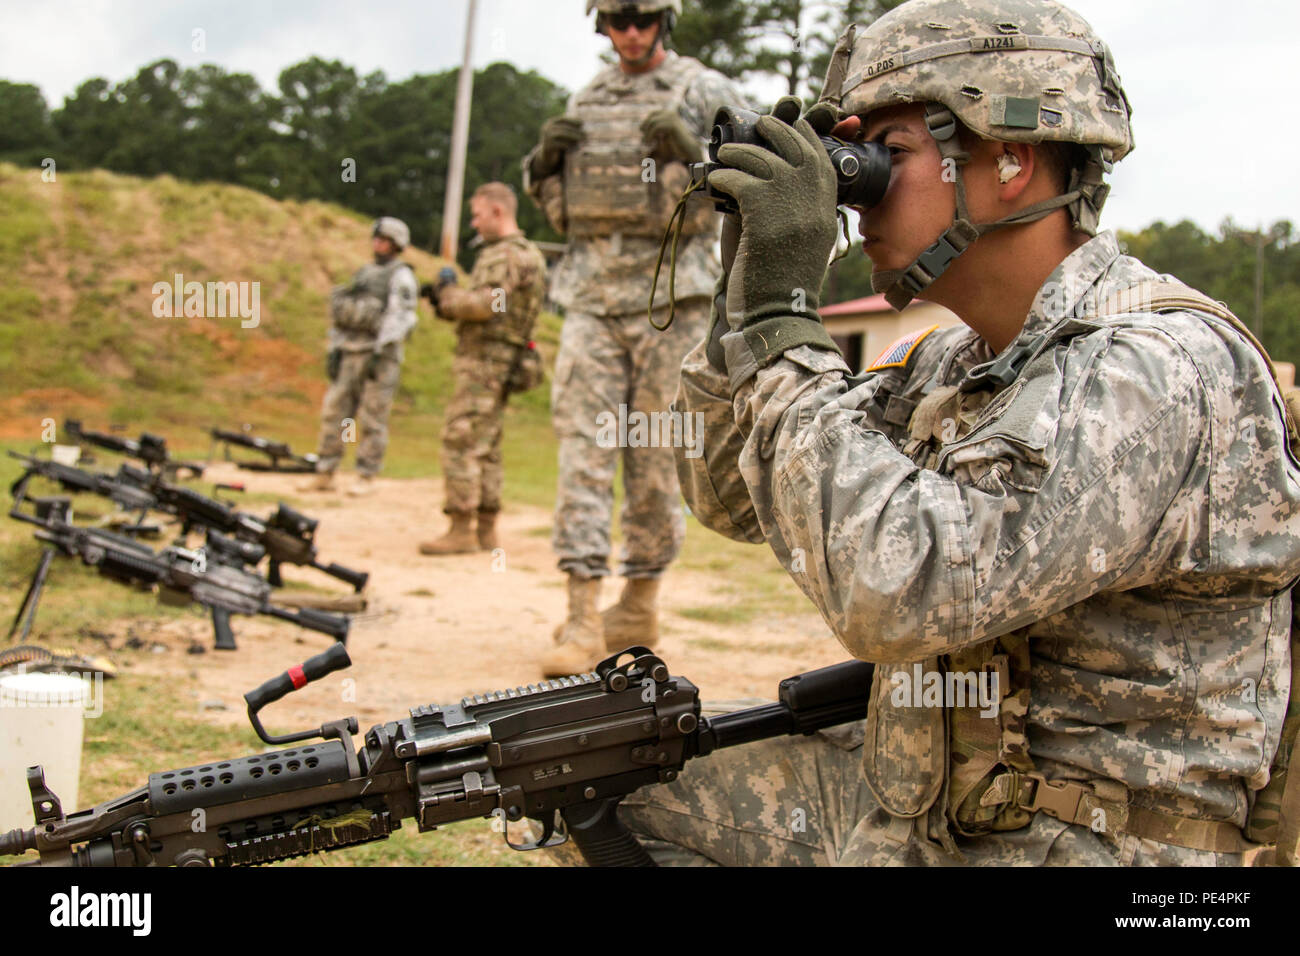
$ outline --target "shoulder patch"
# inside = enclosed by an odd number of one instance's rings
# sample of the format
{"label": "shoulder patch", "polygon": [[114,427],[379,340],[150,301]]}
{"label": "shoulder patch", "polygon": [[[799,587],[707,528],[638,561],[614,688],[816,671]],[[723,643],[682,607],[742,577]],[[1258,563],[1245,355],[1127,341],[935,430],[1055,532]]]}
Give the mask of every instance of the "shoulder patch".
{"label": "shoulder patch", "polygon": [[902,337],[886,348],[871,365],[866,368],[864,372],[873,372],[888,368],[905,366],[916,348],[925,338],[939,328],[937,324],[925,330],[908,334]]}

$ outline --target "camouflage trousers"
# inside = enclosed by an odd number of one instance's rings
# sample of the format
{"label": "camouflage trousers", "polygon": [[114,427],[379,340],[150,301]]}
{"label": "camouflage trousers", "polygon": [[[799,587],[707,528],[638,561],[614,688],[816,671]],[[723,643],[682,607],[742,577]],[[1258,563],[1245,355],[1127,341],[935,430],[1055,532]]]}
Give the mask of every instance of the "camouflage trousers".
{"label": "camouflage trousers", "polygon": [[[892,866],[1233,866],[1242,864],[1242,854],[1215,853],[1172,846],[1124,834],[1099,834],[1084,826],[1066,824],[1040,812],[1025,829],[955,840],[960,859],[922,836],[926,821],[896,820],[880,808],[861,771],[863,722],[806,737],[773,739],[719,751],[689,763],[676,782],[643,788],[624,800],[619,815],[659,865]],[[581,855],[568,843],[557,852],[564,863],[581,864]]]}
{"label": "camouflage trousers", "polygon": [[517,347],[504,343],[491,342],[458,352],[453,362],[455,390],[447,409],[442,439],[442,462],[445,490],[444,511],[449,514],[500,510],[503,484],[502,437],[505,406],[504,384],[518,351]]}
{"label": "camouflage trousers", "polygon": [[[674,434],[666,412],[676,393],[682,359],[707,331],[708,299],[698,298],[679,303],[672,327],[663,333],[651,328],[645,313],[601,318],[572,310],[565,318],[552,389],[552,416],[559,444],[559,472],[553,543],[560,570],[586,578],[609,574],[610,534],[616,467],[622,459],[624,499],[620,517],[623,542],[618,573],[633,578],[657,577],[678,555],[686,532],[672,444],[678,439],[703,440],[696,429]],[[659,325],[666,321],[666,310],[655,313]]]}
{"label": "camouflage trousers", "polygon": [[355,441],[359,426],[360,435],[356,459],[358,474],[375,475],[380,470],[388,442],[388,419],[399,381],[401,364],[391,346],[380,353],[369,376],[366,371],[375,352],[343,352],[339,373],[328,389],[322,405],[321,428],[318,444],[318,472],[331,472],[337,469],[343,456],[345,441]]}

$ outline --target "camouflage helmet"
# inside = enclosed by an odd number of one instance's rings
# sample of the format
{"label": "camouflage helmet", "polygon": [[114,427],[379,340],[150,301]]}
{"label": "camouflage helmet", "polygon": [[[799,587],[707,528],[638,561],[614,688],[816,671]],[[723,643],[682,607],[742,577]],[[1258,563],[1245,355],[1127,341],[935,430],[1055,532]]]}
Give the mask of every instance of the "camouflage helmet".
{"label": "camouflage helmet", "polygon": [[409,229],[403,221],[394,217],[385,216],[374,221],[372,232],[372,237],[384,237],[393,242],[399,251],[403,250],[409,245],[410,239]]}
{"label": "camouflage helmet", "polygon": [[670,11],[678,15],[682,12],[681,0],[588,0],[586,12],[588,16],[594,11],[601,13],[641,14],[665,11]]}
{"label": "camouflage helmet", "polygon": [[[1113,164],[1134,149],[1130,106],[1108,48],[1082,17],[1053,0],[910,0],[862,30],[851,25],[836,44],[821,96],[845,115],[863,115],[880,108],[907,103],[926,103],[926,123],[945,160],[953,160],[957,169],[957,210],[952,227],[906,270],[878,273],[872,282],[899,309],[930,284],[979,236],[1003,226],[1034,221],[1067,206],[1075,228],[1094,236],[1109,188],[1102,180]],[[969,161],[956,136],[957,120],[985,140],[1039,144],[1054,142],[1084,146],[1087,162],[1072,171],[1066,193],[998,222],[975,225],[969,219],[960,167]]]}
{"label": "camouflage helmet", "polygon": [[860,115],[885,106],[913,102],[938,102],[981,138],[1028,143],[1063,142],[1109,147],[1115,162],[1133,149],[1129,104],[1107,46],[1078,14],[1051,0],[913,0],[887,14],[854,39],[836,89],[822,95],[835,100],[843,113]]}
{"label": "camouflage helmet", "polygon": [[663,15],[663,33],[671,32],[676,23],[676,19],[682,12],[682,0],[587,0],[587,16],[596,11],[597,15],[596,29],[598,33],[606,33],[603,15],[610,14],[636,15],[658,13]]}

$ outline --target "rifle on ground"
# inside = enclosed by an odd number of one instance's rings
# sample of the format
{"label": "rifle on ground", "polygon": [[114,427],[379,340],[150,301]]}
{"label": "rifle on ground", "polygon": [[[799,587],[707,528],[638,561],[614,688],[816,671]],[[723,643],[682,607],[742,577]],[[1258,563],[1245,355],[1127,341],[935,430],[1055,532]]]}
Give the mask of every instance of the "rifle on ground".
{"label": "rifle on ground", "polygon": [[178,478],[181,471],[187,471],[190,477],[200,477],[203,473],[203,466],[195,462],[177,461],[170,458],[164,437],[144,432],[138,440],[126,439],[105,433],[85,430],[79,420],[67,419],[65,423],[65,434],[79,445],[87,444],[122,454],[145,463],[149,470]]}
{"label": "rifle on ground", "polygon": [[175,485],[139,469],[123,466],[119,473],[124,481],[133,483],[153,496],[155,509],[177,517],[182,523],[182,537],[195,529],[215,531],[261,547],[269,559],[267,579],[273,587],[283,587],[281,566],[285,564],[312,567],[352,586],[355,592],[361,592],[368,581],[368,572],[358,571],[335,563],[325,564],[319,561],[315,545],[315,536],[319,522],[282,503],[266,520],[232,508],[228,504],[192,489]]}
{"label": "rifle on ground", "polygon": [[[0,855],[38,850],[41,858],[26,865],[101,866],[185,865],[222,866],[259,864],[385,839],[411,817],[421,832],[461,820],[489,817],[511,847],[522,850],[559,845],[570,837],[592,865],[653,865],[647,853],[616,816],[619,800],[643,786],[675,780],[687,761],[726,747],[778,736],[806,734],[861,718],[866,713],[873,665],[852,661],[783,680],[779,702],[720,716],[702,717],[697,688],[685,678],[671,676],[665,663],[644,647],[630,648],[599,663],[594,672],[464,699],[458,705],[414,707],[409,717],[370,728],[360,751],[353,750],[356,717],[331,721],[313,730],[279,736],[268,735],[257,716],[264,707],[306,684],[350,665],[345,648],[337,645],[245,694],[251,724],[263,742],[292,748],[152,774],[144,787],[89,809],[65,815],[37,765],[26,772],[37,827],[0,834]],[[511,843],[507,823],[526,817],[535,822],[542,835],[521,844]]]}
{"label": "rifle on ground", "polygon": [[59,484],[64,490],[74,493],[88,493],[111,499],[122,511],[138,513],[135,528],[128,528],[127,533],[158,529],[142,524],[146,514],[158,506],[155,497],[124,471],[130,466],[122,466],[117,475],[87,471],[79,468],[10,451],[8,455],[23,462],[24,474],[11,484],[10,491],[17,507],[25,497],[27,485],[32,477],[39,476]]}
{"label": "rifle on ground", "polygon": [[195,529],[212,530],[261,546],[269,560],[267,579],[273,587],[284,587],[281,568],[285,564],[312,567],[349,585],[359,594],[368,583],[368,573],[337,564],[320,562],[314,541],[319,522],[282,503],[266,520],[231,508],[228,504],[190,488],[174,485],[157,474],[123,464],[115,475],[87,472],[77,468],[9,452],[24,462],[26,471],[10,488],[15,500],[10,516],[25,520],[18,512],[31,477],[37,474],[55,481],[68,491],[94,493],[112,500],[125,510],[139,512],[135,525],[125,528],[127,534],[156,531],[157,527],[143,525],[144,516],[152,509],[181,520],[181,539]]}
{"label": "rifle on ground", "polygon": [[260,547],[209,538],[209,547],[193,550],[173,545],[158,553],[130,537],[90,528],[80,528],[68,523],[66,509],[46,513],[44,520],[24,518],[41,526],[34,535],[66,555],[77,557],[106,577],[147,589],[158,588],[159,602],[182,607],[194,602],[211,609],[217,650],[236,650],[228,616],[234,614],[271,616],[346,642],[349,626],[347,617],[309,609],[293,611],[271,604],[271,583],[244,567],[261,559]]}
{"label": "rifle on ground", "polygon": [[263,472],[298,473],[314,473],[319,459],[315,454],[298,455],[286,443],[253,436],[247,433],[249,426],[245,425],[244,430],[239,432],[213,428],[209,430],[214,444],[222,442],[226,460],[231,462],[230,446],[235,445],[265,454],[271,461],[265,462],[238,460],[234,462],[241,469]]}

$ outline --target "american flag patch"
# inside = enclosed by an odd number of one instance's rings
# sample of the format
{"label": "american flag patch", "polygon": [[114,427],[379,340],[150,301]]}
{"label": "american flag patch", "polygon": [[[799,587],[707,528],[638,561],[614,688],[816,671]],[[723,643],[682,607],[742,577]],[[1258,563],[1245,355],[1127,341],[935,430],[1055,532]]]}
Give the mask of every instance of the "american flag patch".
{"label": "american flag patch", "polygon": [[870,372],[888,368],[905,366],[910,358],[917,345],[927,336],[940,327],[936,324],[928,329],[918,332],[910,333],[904,336],[886,348],[874,362],[865,371]]}

